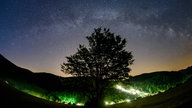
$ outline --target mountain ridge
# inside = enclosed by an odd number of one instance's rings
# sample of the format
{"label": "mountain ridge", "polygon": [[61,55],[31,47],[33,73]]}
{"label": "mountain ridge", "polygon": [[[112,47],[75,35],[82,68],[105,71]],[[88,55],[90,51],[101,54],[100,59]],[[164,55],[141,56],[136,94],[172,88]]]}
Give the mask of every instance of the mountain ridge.
{"label": "mountain ridge", "polygon": [[[58,95],[51,92],[59,93],[60,91],[63,92],[63,91],[71,93],[78,92],[82,93],[86,92],[87,86],[89,87],[88,78],[84,77],[81,78],[77,77],[63,77],[59,76],[49,73],[44,72],[40,73],[35,73],[27,69],[23,68],[20,67],[14,64],[0,54],[0,79],[2,79],[5,81],[10,78],[14,80],[12,81],[17,81],[24,82],[29,84],[34,85],[46,90],[48,92],[44,93],[47,95],[54,94],[54,97]],[[172,88],[176,87],[176,86],[184,83],[189,79],[191,78],[192,74],[192,66],[187,67],[189,68],[178,70],[180,71],[161,71],[149,73],[146,73],[132,77],[128,80],[133,84],[135,84],[132,86],[142,91],[154,93],[159,92],[158,89],[163,89],[166,88],[166,90],[169,90],[171,84],[176,85],[170,88]],[[142,87],[146,89],[139,88],[137,87]],[[159,87],[156,91],[154,90],[158,87]],[[115,91],[111,91],[112,94]],[[186,78],[185,80],[183,79]]]}
{"label": "mountain ridge", "polygon": [[[85,78],[69,77],[65,77],[59,76],[49,73],[43,72],[39,73],[35,73],[27,69],[23,68],[20,67],[11,62],[2,55],[0,53],[0,78],[11,78],[19,80],[23,80],[23,81],[35,84],[50,91],[53,90],[58,90],[66,88],[66,86],[60,86],[64,84],[61,83],[68,81],[72,83],[71,81],[73,80],[80,79],[80,82],[82,81],[81,79],[87,79]],[[134,82],[137,81],[145,81],[149,80],[148,82],[152,82],[150,80],[157,79],[159,79],[160,81],[161,78],[168,79],[172,77],[174,80],[172,81],[177,81],[179,78],[181,81],[184,75],[192,74],[192,66],[187,67],[189,68],[178,70],[180,71],[161,71],[149,73],[145,73],[135,76],[131,77],[129,80]],[[79,84],[73,84],[76,86]],[[162,76],[164,77],[161,77]]]}

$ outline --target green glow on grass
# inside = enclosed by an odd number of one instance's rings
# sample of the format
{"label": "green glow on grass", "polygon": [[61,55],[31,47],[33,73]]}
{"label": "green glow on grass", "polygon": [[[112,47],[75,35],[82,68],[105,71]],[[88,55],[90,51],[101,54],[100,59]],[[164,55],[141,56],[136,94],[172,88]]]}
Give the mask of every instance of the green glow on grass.
{"label": "green glow on grass", "polygon": [[[79,106],[84,106],[84,103],[82,102],[78,102],[77,99],[78,101],[77,96],[74,95],[70,95],[66,93],[66,94],[59,95],[58,98],[60,100],[56,100],[56,102],[60,103],[69,104],[73,104]],[[49,97],[44,97],[40,94],[36,92],[27,90],[23,91],[31,95],[41,98],[46,99],[52,101],[54,101],[47,98]]]}
{"label": "green glow on grass", "polygon": [[54,101],[58,103],[71,104],[79,106],[84,106],[84,103],[79,101],[78,102],[77,96],[73,94],[73,95],[68,93],[64,93],[66,94],[62,93],[58,95],[58,99],[57,100],[53,100],[49,97],[48,96],[44,96],[41,94],[37,92],[28,90],[21,90],[24,92],[39,98],[42,98],[47,100]]}
{"label": "green glow on grass", "polygon": [[75,97],[69,97],[60,95],[58,98],[61,100],[61,103],[70,104],[74,104],[78,102],[76,100]]}
{"label": "green glow on grass", "polygon": [[42,95],[42,94],[39,93],[34,91],[26,90],[20,90],[22,91],[33,96],[44,99],[47,99],[47,97]]}

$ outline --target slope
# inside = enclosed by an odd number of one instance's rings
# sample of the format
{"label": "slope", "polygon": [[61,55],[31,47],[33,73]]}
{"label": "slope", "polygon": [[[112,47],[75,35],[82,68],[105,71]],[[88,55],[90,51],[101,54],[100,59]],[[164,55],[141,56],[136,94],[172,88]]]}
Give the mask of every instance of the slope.
{"label": "slope", "polygon": [[49,101],[35,97],[20,91],[14,88],[5,82],[6,81],[0,80],[0,99],[1,97],[0,106],[2,108],[12,108],[10,107],[16,108],[14,107],[19,108],[79,108],[78,106],[70,105],[66,105],[62,104]]}
{"label": "slope", "polygon": [[132,108],[182,108],[187,106],[188,107],[192,107],[192,88],[192,79],[191,77],[188,81],[183,84],[177,85],[177,87],[171,89],[166,91],[167,92],[160,93],[156,95],[143,98],[139,99],[136,100],[129,103],[124,103],[118,104],[111,106],[107,106],[110,108],[127,108],[125,107]]}

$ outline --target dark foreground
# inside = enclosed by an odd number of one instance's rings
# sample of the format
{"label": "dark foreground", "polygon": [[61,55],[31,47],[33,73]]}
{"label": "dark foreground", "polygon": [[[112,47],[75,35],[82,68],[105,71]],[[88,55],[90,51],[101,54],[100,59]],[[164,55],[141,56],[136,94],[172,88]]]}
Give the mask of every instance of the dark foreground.
{"label": "dark foreground", "polygon": [[10,86],[5,82],[2,80],[0,80],[0,99],[1,97],[0,104],[0,108],[80,108],[79,106],[69,105],[62,104],[48,101],[43,99],[38,98],[22,92]]}
{"label": "dark foreground", "polygon": [[[157,95],[148,97],[141,99],[136,100],[129,103],[123,103],[110,106],[105,106],[108,108],[191,108],[192,106],[192,79],[190,79],[190,80],[183,84],[177,86],[177,87],[167,91],[168,92],[161,93]],[[0,80],[0,96],[1,100],[0,104],[0,108],[82,108],[79,106],[72,105],[68,105],[52,102],[42,99],[29,95],[18,90],[12,87],[8,84],[2,80]]]}
{"label": "dark foreground", "polygon": [[133,101],[129,103],[126,103],[116,104],[112,106],[109,106],[109,108],[192,108],[192,79],[191,77],[188,81],[183,84],[178,85],[178,86],[167,91],[162,93],[160,93],[156,95],[143,98]]}

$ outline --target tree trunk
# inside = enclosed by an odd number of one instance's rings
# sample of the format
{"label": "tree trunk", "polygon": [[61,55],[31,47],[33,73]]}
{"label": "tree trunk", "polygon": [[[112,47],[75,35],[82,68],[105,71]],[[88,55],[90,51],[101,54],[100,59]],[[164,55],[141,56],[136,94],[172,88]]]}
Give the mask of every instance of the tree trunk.
{"label": "tree trunk", "polygon": [[95,90],[94,89],[94,93],[90,94],[92,95],[90,98],[90,99],[86,104],[87,107],[96,108],[101,108],[105,105],[104,104],[103,89],[104,91],[103,86],[104,82],[102,85],[102,81],[97,78],[96,77],[94,81],[95,85],[96,86],[93,86]]}
{"label": "tree trunk", "polygon": [[104,101],[103,92],[104,88],[103,90],[103,85],[105,85],[103,81],[102,83],[102,80],[98,78],[97,77],[96,88],[96,100],[98,101],[96,101],[98,105],[99,108],[103,107],[104,105]]}

